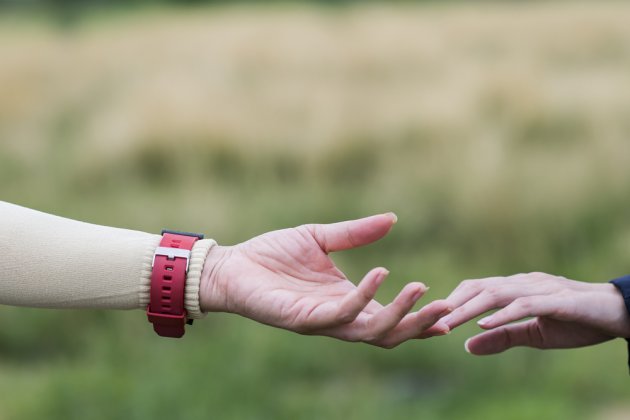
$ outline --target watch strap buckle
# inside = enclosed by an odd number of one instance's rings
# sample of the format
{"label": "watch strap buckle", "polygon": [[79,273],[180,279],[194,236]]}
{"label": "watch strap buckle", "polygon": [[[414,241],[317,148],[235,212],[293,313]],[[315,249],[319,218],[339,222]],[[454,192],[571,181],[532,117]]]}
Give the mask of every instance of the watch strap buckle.
{"label": "watch strap buckle", "polygon": [[153,268],[155,264],[155,260],[157,256],[165,256],[169,260],[175,260],[175,258],[182,258],[186,259],[186,272],[188,272],[191,255],[191,251],[184,249],[170,247],[166,247],[158,246],[153,255],[152,263],[151,267]]}

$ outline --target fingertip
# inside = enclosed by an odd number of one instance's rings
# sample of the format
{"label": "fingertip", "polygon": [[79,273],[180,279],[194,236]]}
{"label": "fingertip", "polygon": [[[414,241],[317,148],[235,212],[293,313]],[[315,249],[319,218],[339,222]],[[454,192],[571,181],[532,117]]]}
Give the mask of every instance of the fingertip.
{"label": "fingertip", "polygon": [[439,322],[434,325],[434,328],[438,329],[437,330],[437,334],[440,335],[446,335],[450,334],[451,330],[448,325]]}
{"label": "fingertip", "polygon": [[424,293],[425,292],[421,289],[419,289],[413,294],[412,299],[414,302],[418,301],[422,296]]}
{"label": "fingertip", "polygon": [[425,293],[430,289],[424,283],[420,282],[412,282],[409,284],[413,284],[415,288],[416,288],[424,293]]}
{"label": "fingertip", "polygon": [[419,286],[421,289],[425,291],[429,290],[429,287],[424,284],[425,283],[419,282],[412,282],[412,284]]}
{"label": "fingertip", "polygon": [[473,338],[469,338],[465,341],[464,346],[464,348],[467,353],[472,354],[471,350],[470,349],[469,344],[472,339]]}
{"label": "fingertip", "polygon": [[388,213],[386,214],[377,214],[359,219],[351,220],[328,224],[308,225],[309,231],[320,247],[327,253],[351,249],[367,245],[380,239],[386,235],[391,229],[395,218]]}
{"label": "fingertip", "polygon": [[422,297],[428,288],[422,283],[418,282],[412,282],[405,286],[401,294],[405,294],[410,293],[412,301],[416,301]]}
{"label": "fingertip", "polygon": [[492,316],[487,316],[489,317],[482,318],[481,320],[477,321],[477,324],[482,328],[487,329],[492,328]]}
{"label": "fingertip", "polygon": [[510,347],[501,342],[502,334],[498,338],[495,334],[499,331],[493,331],[485,332],[467,339],[464,344],[465,351],[476,356],[485,356],[500,353]]}
{"label": "fingertip", "polygon": [[359,283],[357,287],[364,295],[374,297],[383,282],[386,278],[390,271],[382,267],[378,267],[369,271]]}
{"label": "fingertip", "polygon": [[390,271],[387,268],[383,267],[377,267],[377,271],[378,269],[380,273],[382,273],[383,276],[385,276],[389,275]]}
{"label": "fingertip", "polygon": [[439,317],[443,317],[450,314],[453,310],[452,308],[447,301],[442,299],[443,300],[436,300],[427,305],[426,308],[430,309],[432,311],[439,311]]}
{"label": "fingertip", "polygon": [[389,272],[388,270],[382,267],[377,267],[372,269],[365,275],[360,284],[369,285],[376,284],[377,286],[380,285],[383,280],[388,276]]}
{"label": "fingertip", "polygon": [[375,269],[376,273],[376,283],[379,287],[387,277],[390,273],[386,268],[382,267],[379,267]]}
{"label": "fingertip", "polygon": [[393,212],[389,212],[385,214],[390,217],[392,222],[392,224],[396,224],[398,220],[398,219],[397,215]]}

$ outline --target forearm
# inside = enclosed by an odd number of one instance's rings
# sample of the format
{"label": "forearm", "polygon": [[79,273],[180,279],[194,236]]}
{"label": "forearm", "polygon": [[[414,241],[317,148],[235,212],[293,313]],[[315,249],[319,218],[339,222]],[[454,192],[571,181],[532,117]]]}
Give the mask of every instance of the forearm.
{"label": "forearm", "polygon": [[[89,224],[42,213],[0,201],[0,279],[2,286],[0,290],[0,304],[35,307],[60,308],[99,308],[122,309],[144,308],[148,304],[152,255],[160,240],[160,236],[148,233]],[[186,306],[192,318],[201,316],[199,308],[199,280],[205,258],[214,240],[198,241],[193,251],[186,287]]]}

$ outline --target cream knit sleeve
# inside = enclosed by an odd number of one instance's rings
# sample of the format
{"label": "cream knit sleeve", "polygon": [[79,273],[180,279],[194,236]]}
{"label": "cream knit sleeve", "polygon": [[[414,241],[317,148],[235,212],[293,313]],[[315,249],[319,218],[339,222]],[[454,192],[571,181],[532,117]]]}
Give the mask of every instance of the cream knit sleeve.
{"label": "cream knit sleeve", "polygon": [[[153,253],[162,237],[154,234],[89,224],[51,215],[0,201],[0,287],[0,304],[35,307],[58,308],[98,308],[121,309],[146,308],[149,298],[151,263]],[[191,319],[203,316],[199,306],[199,286],[203,265],[210,248],[216,243],[212,240],[197,241],[193,249],[186,284],[185,305]]]}

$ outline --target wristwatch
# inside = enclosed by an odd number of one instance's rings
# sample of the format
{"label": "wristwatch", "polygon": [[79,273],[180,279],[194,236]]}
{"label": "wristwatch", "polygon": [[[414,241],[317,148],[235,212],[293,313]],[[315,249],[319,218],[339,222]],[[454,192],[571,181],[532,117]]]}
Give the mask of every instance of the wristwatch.
{"label": "wristwatch", "polygon": [[186,277],[188,271],[192,248],[197,240],[203,239],[204,235],[200,234],[167,230],[163,230],[161,241],[153,256],[150,292],[150,300],[147,310],[148,321],[152,323],[154,331],[162,337],[180,338],[184,335],[186,323],[192,325],[192,319],[188,319],[184,304]]}

